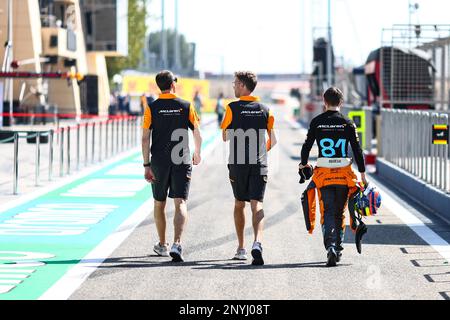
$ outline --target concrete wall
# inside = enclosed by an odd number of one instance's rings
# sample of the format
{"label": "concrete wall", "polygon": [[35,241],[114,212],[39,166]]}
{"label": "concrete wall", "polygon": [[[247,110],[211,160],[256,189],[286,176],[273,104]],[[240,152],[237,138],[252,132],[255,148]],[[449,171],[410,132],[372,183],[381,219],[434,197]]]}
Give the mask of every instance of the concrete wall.
{"label": "concrete wall", "polygon": [[[39,12],[38,1],[34,0],[13,0],[13,60],[38,59],[42,52],[42,43],[40,31],[40,16]],[[5,51],[3,45],[8,40],[8,0],[0,0],[0,43],[2,44],[0,50],[0,61],[3,62]],[[35,79],[13,79],[13,86],[14,90],[13,95],[13,99],[18,100],[21,86],[24,81],[28,84],[28,88],[32,86],[42,91],[42,81]],[[18,70],[24,71],[37,72],[41,72],[41,67],[38,61],[34,63],[25,65]],[[30,96],[24,103],[33,105],[40,102],[34,96]]]}
{"label": "concrete wall", "polygon": [[376,163],[377,171],[377,175],[394,185],[401,190],[405,192],[408,196],[421,204],[425,207],[433,211],[448,221],[450,221],[450,195],[443,192],[437,189],[405,171],[386,161],[378,158]]}
{"label": "concrete wall", "polygon": [[107,115],[108,113],[109,102],[110,94],[110,90],[108,78],[107,73],[107,68],[105,56],[103,53],[95,52],[88,52],[87,57],[88,73],[92,75],[98,75],[98,81],[99,113],[101,115]]}
{"label": "concrete wall", "polygon": [[[76,52],[67,53],[64,57],[59,57],[57,65],[46,65],[42,71],[39,58],[48,55],[59,54],[44,46],[42,42],[47,42],[49,32],[53,32],[55,28],[41,28],[41,22],[39,4],[39,0],[13,0],[13,60],[21,60],[34,58],[36,62],[31,64],[20,66],[18,71],[44,72],[60,72],[76,71],[84,75],[90,74],[99,76],[99,111],[103,114],[107,113],[109,102],[109,85],[107,75],[106,62],[103,54],[97,53],[91,53],[87,54],[82,24],[81,11],[79,5],[79,0],[70,1],[75,7],[75,29],[77,48]],[[35,79],[14,79],[14,100],[18,100],[22,83],[27,82],[26,94],[30,92],[30,85],[42,92],[45,87],[44,82],[48,82],[48,103],[57,105],[60,113],[81,113],[80,94],[80,88],[76,80],[56,79],[49,80]],[[5,43],[7,39],[8,21],[8,0],[0,0],[0,44]],[[40,100],[33,95],[28,94],[24,104],[33,106],[46,103],[42,95]],[[76,67],[65,67],[63,61],[65,57],[77,59]],[[4,51],[2,46],[0,50],[0,61],[3,61]],[[66,43],[63,36],[59,42],[63,47]]]}

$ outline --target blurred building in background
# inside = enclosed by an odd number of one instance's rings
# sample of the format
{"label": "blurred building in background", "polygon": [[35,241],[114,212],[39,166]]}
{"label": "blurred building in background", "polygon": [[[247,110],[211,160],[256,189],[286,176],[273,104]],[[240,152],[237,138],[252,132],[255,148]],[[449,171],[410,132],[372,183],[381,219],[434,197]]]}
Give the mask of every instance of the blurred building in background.
{"label": "blurred building in background", "polygon": [[[187,42],[185,36],[177,33],[173,30],[168,29],[164,31],[167,34],[162,38],[161,31],[153,32],[148,35],[145,42],[145,46],[143,50],[143,59],[140,67],[140,71],[152,73],[155,73],[163,69],[169,69],[180,75],[190,77],[198,77],[199,73],[195,69],[196,43]],[[163,59],[161,51],[163,38],[166,42],[165,46],[167,49],[167,57]],[[177,46],[173,45],[176,41],[179,42]],[[175,53],[177,49],[179,53]]]}
{"label": "blurred building in background", "polygon": [[[0,79],[4,87],[8,87],[9,83],[13,84],[14,111],[34,112],[38,108],[42,112],[53,108],[60,113],[72,113],[107,114],[108,110],[110,92],[105,57],[127,55],[128,39],[127,0],[104,0],[100,1],[84,0],[3,0],[0,3],[0,43],[12,42],[12,47],[7,58],[5,48],[0,49],[0,59],[4,62],[9,59],[7,64],[3,63],[4,71],[27,71],[35,74],[44,73],[70,73],[77,76],[61,78],[35,77],[29,79],[19,78],[4,78]],[[9,96],[5,89],[4,100],[4,108],[7,109]],[[8,36],[8,25],[12,25],[12,40]],[[13,67],[10,62],[14,62]]]}
{"label": "blurred building in background", "polygon": [[128,14],[127,16],[128,1],[112,0],[80,0],[80,4],[82,13],[83,28],[86,42],[86,47],[88,51],[104,52],[107,56],[113,56],[117,55],[126,56],[128,53]]}

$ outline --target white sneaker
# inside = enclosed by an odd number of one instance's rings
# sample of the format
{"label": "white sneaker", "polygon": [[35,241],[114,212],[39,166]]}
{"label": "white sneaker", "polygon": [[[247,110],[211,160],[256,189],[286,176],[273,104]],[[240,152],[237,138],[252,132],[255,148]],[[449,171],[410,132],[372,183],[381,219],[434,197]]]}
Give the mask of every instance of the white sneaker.
{"label": "white sneaker", "polygon": [[245,249],[237,249],[237,251],[233,259],[234,260],[247,260],[247,253]]}
{"label": "white sneaker", "polygon": [[180,244],[178,244],[174,243],[170,251],[170,255],[173,259],[171,260],[174,262],[183,262],[184,260],[183,256],[182,255],[182,248]]}
{"label": "white sneaker", "polygon": [[168,248],[168,244],[162,245],[158,242],[159,243],[156,243],[153,249],[153,250],[157,255],[165,257],[169,257]]}
{"label": "white sneaker", "polygon": [[253,258],[252,265],[264,265],[264,261],[262,255],[262,250],[263,252],[262,246],[260,242],[254,242],[251,253]]}

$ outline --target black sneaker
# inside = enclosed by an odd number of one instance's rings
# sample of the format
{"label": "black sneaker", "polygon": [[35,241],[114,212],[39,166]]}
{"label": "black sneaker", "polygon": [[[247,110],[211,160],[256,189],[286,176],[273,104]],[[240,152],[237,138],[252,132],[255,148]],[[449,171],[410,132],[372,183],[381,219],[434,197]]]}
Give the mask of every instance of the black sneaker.
{"label": "black sneaker", "polygon": [[337,261],[338,257],[338,255],[333,247],[330,247],[328,250],[327,258],[327,262],[326,266],[328,267],[332,267],[336,266]]}
{"label": "black sneaker", "polygon": [[340,262],[340,261],[342,257],[342,252],[341,251],[337,251],[337,255],[336,262]]}
{"label": "black sneaker", "polygon": [[175,262],[183,262],[184,260],[184,259],[182,255],[182,248],[180,244],[173,243],[170,253],[169,253],[172,258],[172,261]]}
{"label": "black sneaker", "polygon": [[337,260],[335,261],[340,262],[342,255],[342,251],[345,249],[341,246],[343,245],[338,245],[336,246]]}
{"label": "black sneaker", "polygon": [[255,242],[253,245],[251,253],[253,258],[252,265],[264,265],[264,261],[262,255],[262,250],[263,250],[260,242]]}

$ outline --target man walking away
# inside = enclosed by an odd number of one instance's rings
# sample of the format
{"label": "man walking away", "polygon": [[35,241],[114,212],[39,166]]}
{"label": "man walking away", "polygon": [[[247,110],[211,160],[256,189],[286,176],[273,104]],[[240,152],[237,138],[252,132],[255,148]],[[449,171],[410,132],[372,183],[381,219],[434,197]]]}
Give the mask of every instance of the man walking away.
{"label": "man walking away", "polygon": [[[229,177],[235,198],[234,219],[238,242],[238,247],[234,259],[243,260],[248,259],[244,244],[245,215],[244,211],[246,202],[250,202],[252,214],[252,221],[254,232],[254,242],[252,248],[253,265],[264,265],[261,241],[264,219],[263,203],[268,174],[267,153],[276,143],[276,137],[273,129],[274,123],[274,117],[267,107],[259,101],[259,98],[251,95],[257,84],[257,76],[252,72],[236,72],[233,84],[235,95],[239,100],[231,103],[227,106],[224,119],[221,126],[223,130],[223,141],[229,141],[230,147],[229,166]],[[265,140],[267,132],[269,139]]]}
{"label": "man walking away", "polygon": [[[159,238],[159,242],[154,246],[154,251],[161,256],[171,256],[176,263],[184,261],[181,244],[181,239],[187,220],[187,209],[186,202],[188,198],[192,169],[192,165],[190,157],[188,129],[193,130],[195,149],[192,163],[197,166],[201,160],[201,146],[202,140],[199,128],[198,116],[192,104],[175,96],[177,78],[169,71],[165,70],[157,74],[156,82],[161,92],[159,98],[150,104],[145,106],[143,126],[142,149],[145,171],[145,179],[152,184],[152,189],[154,200],[154,216]],[[165,209],[167,196],[174,199],[175,208],[174,225],[174,242],[169,253],[166,241],[166,218]]]}
{"label": "man walking away", "polygon": [[311,170],[308,160],[310,151],[316,140],[319,148],[319,154],[316,167],[313,172],[312,181],[303,195],[302,200],[308,232],[312,233],[315,221],[315,190],[317,188],[322,217],[321,221],[325,248],[327,252],[327,266],[335,266],[340,260],[342,255],[345,226],[344,214],[345,206],[350,196],[355,192],[357,178],[351,168],[352,160],[348,155],[348,147],[350,143],[363,184],[367,185],[365,174],[365,167],[363,155],[354,123],[339,112],[343,102],[343,93],[337,88],[332,87],[325,92],[323,97],[326,111],[315,118],[311,122],[307,137],[301,151],[301,163],[299,167],[300,172],[307,167]]}

